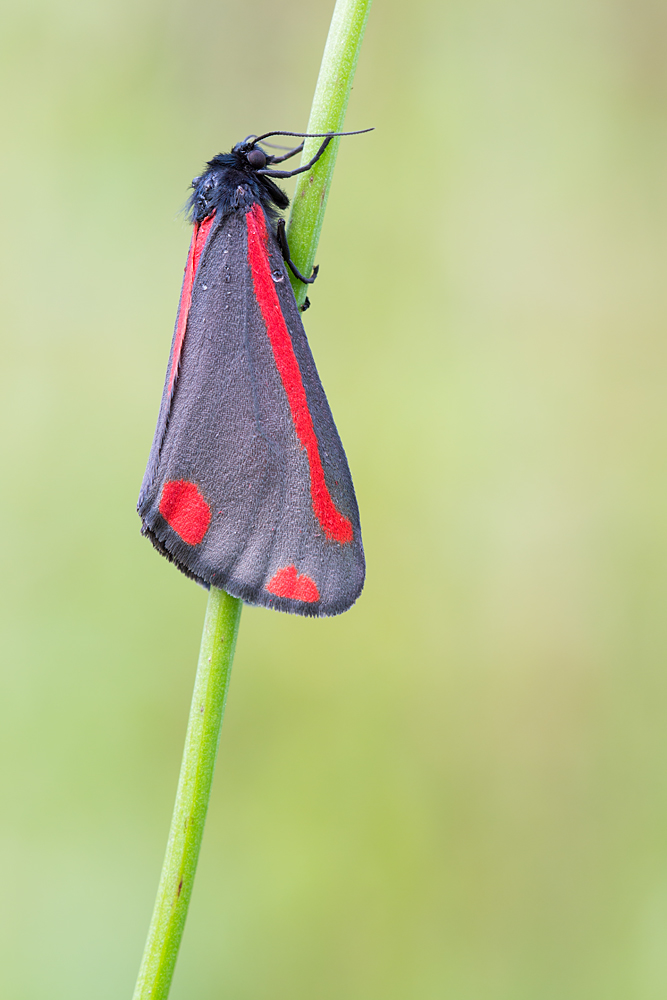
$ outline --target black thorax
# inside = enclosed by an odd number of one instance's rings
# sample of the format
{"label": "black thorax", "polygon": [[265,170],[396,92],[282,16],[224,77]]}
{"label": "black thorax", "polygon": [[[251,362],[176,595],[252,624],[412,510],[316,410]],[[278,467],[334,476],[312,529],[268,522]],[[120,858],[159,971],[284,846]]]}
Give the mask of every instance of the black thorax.
{"label": "black thorax", "polygon": [[189,219],[194,223],[200,222],[215,211],[220,219],[232,212],[241,210],[246,211],[254,202],[261,204],[274,230],[281,211],[289,206],[289,197],[268,177],[257,173],[257,169],[249,163],[244,153],[234,151],[230,153],[220,154],[207,163],[207,170],[200,176],[193,179],[192,186],[193,190],[186,207]]}

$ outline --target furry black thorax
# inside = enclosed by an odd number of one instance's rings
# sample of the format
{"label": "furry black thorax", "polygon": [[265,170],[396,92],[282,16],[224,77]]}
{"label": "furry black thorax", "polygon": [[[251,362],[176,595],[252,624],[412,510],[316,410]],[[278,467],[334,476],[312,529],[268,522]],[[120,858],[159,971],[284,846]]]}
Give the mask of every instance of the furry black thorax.
{"label": "furry black thorax", "polygon": [[215,211],[220,219],[234,211],[248,209],[253,203],[260,202],[274,230],[280,211],[288,207],[290,198],[268,177],[259,173],[248,161],[244,145],[240,144],[229,153],[219,154],[206,164],[207,168],[202,175],[193,179],[192,184],[193,191],[186,205],[187,216],[191,222],[198,223]]}

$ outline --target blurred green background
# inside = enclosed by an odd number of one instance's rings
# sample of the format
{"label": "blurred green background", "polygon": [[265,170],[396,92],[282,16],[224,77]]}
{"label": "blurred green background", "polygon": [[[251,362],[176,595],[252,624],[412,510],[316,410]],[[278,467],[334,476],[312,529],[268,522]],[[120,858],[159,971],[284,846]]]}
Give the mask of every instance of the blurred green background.
{"label": "blurred green background", "polygon": [[[357,485],[368,561],[368,584],[357,606],[342,618],[314,623],[251,608],[244,611],[210,815],[172,1000],[657,1000],[667,995],[667,238],[667,9],[660,0],[375,0],[346,123],[377,130],[342,144],[318,258],[321,272],[305,322]],[[2,10],[0,213],[2,218],[2,553],[0,714],[1,812],[0,995],[8,1000],[113,1000],[131,995],[155,893],[173,801],[206,596],[140,538],[135,504],[156,417],[190,233],[179,211],[202,162],[252,132],[305,127],[333,2],[243,0],[25,0]]]}

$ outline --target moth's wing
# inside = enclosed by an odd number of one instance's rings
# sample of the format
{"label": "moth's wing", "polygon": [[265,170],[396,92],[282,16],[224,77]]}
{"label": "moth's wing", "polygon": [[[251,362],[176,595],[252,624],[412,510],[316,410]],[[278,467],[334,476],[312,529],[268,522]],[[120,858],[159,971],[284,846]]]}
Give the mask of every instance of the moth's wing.
{"label": "moth's wing", "polygon": [[[193,278],[186,326],[179,351],[177,323],[158,426],[139,502],[144,529],[156,546],[185,572],[205,585],[214,585],[248,602],[305,615],[331,615],[344,611],[355,601],[363,586],[364,564],[357,505],[345,456],[315,367],[279,248],[265,227],[262,208],[255,204],[248,213],[240,211],[212,223]],[[304,428],[309,419],[313,434],[304,444]]]}

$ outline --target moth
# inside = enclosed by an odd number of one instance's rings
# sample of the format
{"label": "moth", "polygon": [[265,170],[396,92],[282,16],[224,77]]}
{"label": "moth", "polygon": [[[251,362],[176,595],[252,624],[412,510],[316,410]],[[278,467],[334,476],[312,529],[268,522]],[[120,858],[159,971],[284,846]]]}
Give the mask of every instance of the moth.
{"label": "moth", "polygon": [[358,508],[347,460],[312,355],[289,278],[288,267],[301,281],[312,283],[317,271],[305,278],[292,262],[280,212],[288,207],[288,197],[273,180],[310,170],[336,133],[326,133],[317,154],[305,165],[292,171],[276,169],[277,164],[301,152],[304,142],[279,157],[262,149],[261,142],[275,135],[309,136],[301,133],[272,132],[242,140],[228,153],[215,156],[193,183],[188,207],[193,229],[156,431],[138,503],[143,532],[163,555],[203,586],[220,588],[248,603],[307,616],[332,616],[348,610],[363,589],[365,569]]}

